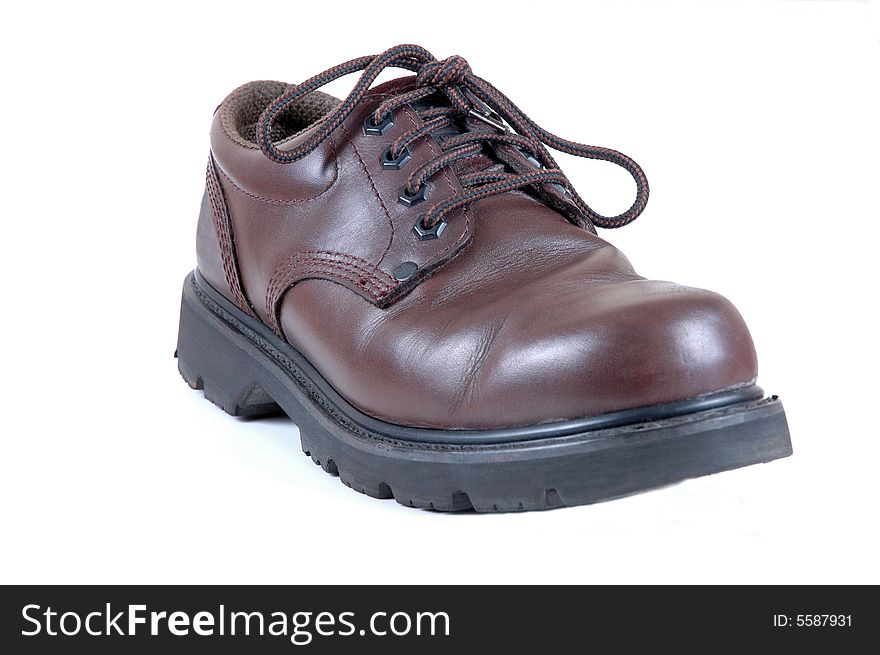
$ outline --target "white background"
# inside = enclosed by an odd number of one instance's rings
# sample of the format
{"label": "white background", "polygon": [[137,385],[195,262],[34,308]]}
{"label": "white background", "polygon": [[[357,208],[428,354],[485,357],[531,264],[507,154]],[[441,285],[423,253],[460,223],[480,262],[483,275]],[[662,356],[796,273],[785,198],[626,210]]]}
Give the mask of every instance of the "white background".
{"label": "white background", "polygon": [[[2,11],[2,270],[2,451],[0,455],[0,582],[200,583],[880,582],[878,566],[878,287],[880,151],[880,27],[874,6],[853,2],[483,2],[354,3],[289,2],[127,3],[6,3]],[[519,515],[447,515],[414,510],[356,494],[312,464],[300,451],[296,428],[286,418],[247,422],[228,417],[180,381],[173,358],[181,281],[194,264],[194,238],[212,110],[233,87],[255,78],[299,81],[349,58],[379,52],[400,42],[419,42],[439,57],[460,54],[546,128],[570,139],[618,148],[641,162],[651,182],[652,199],[638,223],[603,235],[623,249],[643,275],[719,290],[737,304],[754,333],[764,388],[784,398],[796,454],[787,460],[692,481],[630,498],[591,506]],[[621,170],[559,157],[586,200],[605,213],[619,211],[631,202],[632,182]],[[341,95],[353,78],[331,89]]]}

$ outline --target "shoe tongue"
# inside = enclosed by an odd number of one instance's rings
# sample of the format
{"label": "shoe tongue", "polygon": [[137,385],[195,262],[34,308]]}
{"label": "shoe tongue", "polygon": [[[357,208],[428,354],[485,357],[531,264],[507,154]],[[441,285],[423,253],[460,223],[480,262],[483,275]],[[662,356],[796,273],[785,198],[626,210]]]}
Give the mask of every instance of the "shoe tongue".
{"label": "shoe tongue", "polygon": [[415,76],[411,75],[393,79],[380,84],[372,88],[366,93],[364,97],[371,97],[379,95],[394,94],[400,93],[414,89],[417,85]]}

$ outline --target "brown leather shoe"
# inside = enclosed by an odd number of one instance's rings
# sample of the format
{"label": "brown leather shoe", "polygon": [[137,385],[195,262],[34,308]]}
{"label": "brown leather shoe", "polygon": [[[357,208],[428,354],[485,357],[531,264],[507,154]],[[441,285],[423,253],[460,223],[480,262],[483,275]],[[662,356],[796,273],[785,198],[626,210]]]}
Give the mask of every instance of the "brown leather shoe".
{"label": "brown leather shoe", "polygon": [[[791,448],[782,404],[756,387],[756,358],[749,332],[735,307],[715,293],[639,277],[619,251],[597,236],[594,227],[615,228],[634,220],[647,203],[648,183],[636,163],[616,151],[565,141],[536,125],[502,93],[473,73],[461,56],[439,61],[421,47],[405,45],[341,64],[297,86],[278,82],[252,82],[232,92],[214,114],[205,194],[198,223],[197,268],[184,282],[178,351],[182,377],[230,414],[255,416],[284,411],[300,426],[303,451],[353,489],[413,506],[445,510],[523,510],[582,504],[789,455]],[[632,174],[638,187],[635,205],[616,218],[598,215],[581,199],[546,148],[619,164]],[[343,102],[315,90],[330,81],[355,71],[364,73]],[[393,66],[416,73],[370,89],[379,72]]]}

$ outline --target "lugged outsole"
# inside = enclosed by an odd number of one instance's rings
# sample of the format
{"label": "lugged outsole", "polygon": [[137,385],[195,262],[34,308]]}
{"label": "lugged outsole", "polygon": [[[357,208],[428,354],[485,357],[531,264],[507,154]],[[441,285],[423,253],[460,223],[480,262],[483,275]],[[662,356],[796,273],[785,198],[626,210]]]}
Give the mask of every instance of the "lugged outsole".
{"label": "lugged outsole", "polygon": [[180,373],[191,388],[203,390],[205,398],[233,416],[259,417],[286,413],[299,427],[302,450],[317,465],[354,490],[374,498],[392,499],[404,506],[439,511],[510,512],[551,509],[608,500],[690,478],[772,460],[792,454],[783,407],[777,397],[752,399],[709,409],[633,423],[551,436],[536,431],[536,438],[482,442],[477,431],[470,442],[425,441],[422,429],[415,441],[400,438],[403,427],[393,426],[394,437],[363,425],[337,401],[326,396],[302,356],[190,275],[184,284],[177,355]]}

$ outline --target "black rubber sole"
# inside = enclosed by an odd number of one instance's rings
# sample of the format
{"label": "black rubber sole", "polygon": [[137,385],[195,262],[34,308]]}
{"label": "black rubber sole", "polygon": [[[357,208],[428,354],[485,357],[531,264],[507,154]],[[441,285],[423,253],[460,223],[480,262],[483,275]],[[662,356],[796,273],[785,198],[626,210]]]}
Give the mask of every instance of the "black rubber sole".
{"label": "black rubber sole", "polygon": [[349,487],[376,498],[392,498],[406,506],[445,511],[475,510],[481,512],[537,510],[590,503],[620,497],[687,479],[790,456],[792,449],[782,403],[775,397],[765,398],[757,386],[688,400],[565,422],[516,429],[480,431],[429,430],[389,424],[363,414],[346,402],[295,349],[275,336],[265,325],[248,317],[201,280],[195,271],[184,282],[177,353],[179,371],[192,388],[204,390],[205,397],[233,416],[265,416],[284,412],[299,426],[303,452]]}

